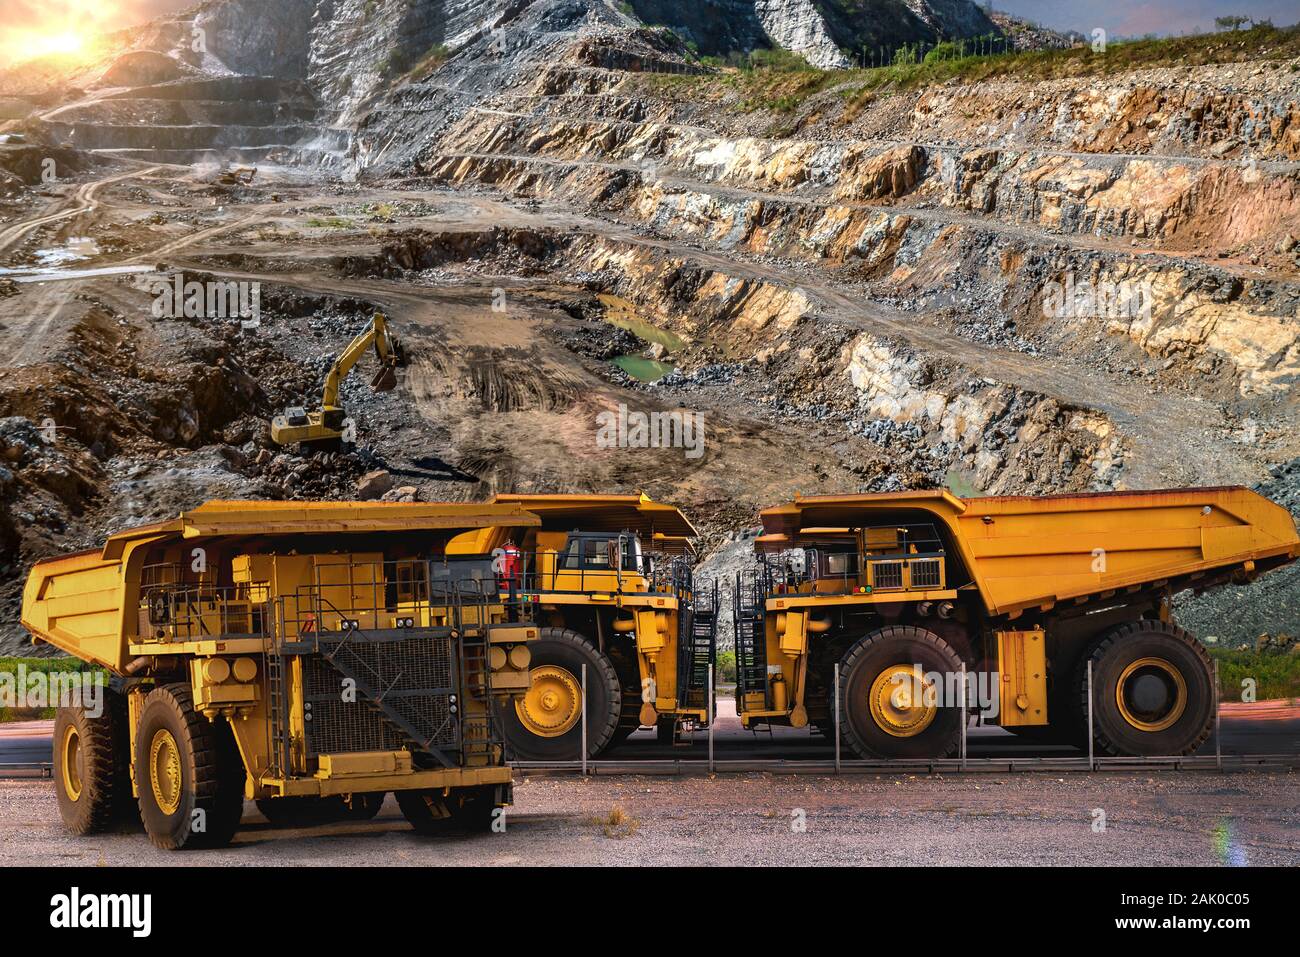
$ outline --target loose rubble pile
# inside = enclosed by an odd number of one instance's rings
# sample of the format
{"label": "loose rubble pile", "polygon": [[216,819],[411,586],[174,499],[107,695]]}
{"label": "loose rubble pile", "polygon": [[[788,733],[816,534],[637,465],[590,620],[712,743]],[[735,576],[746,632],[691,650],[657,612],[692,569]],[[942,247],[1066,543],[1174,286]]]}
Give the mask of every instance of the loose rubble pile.
{"label": "loose rubble pile", "polygon": [[[1180,624],[1212,643],[1233,647],[1247,646],[1291,648],[1300,638],[1300,567],[1294,564],[1264,576],[1247,587],[1228,587],[1197,595],[1187,592],[1175,597],[1175,613]],[[1300,458],[1273,467],[1269,480],[1255,486],[1255,490],[1288,509],[1300,523]]]}

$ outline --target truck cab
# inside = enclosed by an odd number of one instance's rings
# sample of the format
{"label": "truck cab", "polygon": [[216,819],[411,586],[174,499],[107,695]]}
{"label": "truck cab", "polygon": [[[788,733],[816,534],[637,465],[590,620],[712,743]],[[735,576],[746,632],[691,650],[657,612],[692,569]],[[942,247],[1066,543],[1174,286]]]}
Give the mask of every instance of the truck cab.
{"label": "truck cab", "polygon": [[587,703],[587,754],[592,757],[617,744],[640,727],[651,727],[666,740],[681,741],[692,729],[706,727],[713,711],[708,691],[716,654],[716,592],[697,583],[692,570],[694,529],[678,509],[641,495],[498,495],[491,502],[525,508],[541,517],[539,529],[467,533],[450,546],[455,552],[491,556],[501,568],[517,569],[499,581],[503,589],[516,588],[534,604],[541,635],[531,646],[533,665],[531,690],[501,715],[512,754],[522,761],[576,761],[582,756],[582,704]]}

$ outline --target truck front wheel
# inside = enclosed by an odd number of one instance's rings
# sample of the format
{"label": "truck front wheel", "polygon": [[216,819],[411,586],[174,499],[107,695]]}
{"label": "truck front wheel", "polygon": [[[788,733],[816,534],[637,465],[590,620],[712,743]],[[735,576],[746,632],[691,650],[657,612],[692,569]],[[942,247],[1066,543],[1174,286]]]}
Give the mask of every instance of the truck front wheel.
{"label": "truck front wheel", "polygon": [[1185,630],[1165,622],[1146,620],[1119,626],[1099,641],[1081,663],[1075,682],[1085,724],[1088,706],[1087,665],[1092,662],[1093,737],[1099,752],[1117,756],[1169,756],[1193,754],[1206,739],[1212,728],[1215,690],[1211,660],[1202,645]]}
{"label": "truck front wheel", "polygon": [[947,699],[955,683],[952,676],[960,673],[962,661],[951,646],[934,632],[910,626],[893,626],[874,631],[856,642],[841,661],[842,734],[845,742],[863,758],[944,758],[956,752],[964,709]]}
{"label": "truck front wheel", "polygon": [[230,843],[242,817],[245,773],[230,727],[207,720],[194,710],[189,685],[171,684],[151,691],[142,704],[135,739],[135,771],[141,818],[152,843],[165,850],[220,847]]}
{"label": "truck front wheel", "polygon": [[528,643],[531,654],[530,688],[522,697],[500,706],[500,715],[511,758],[529,761],[581,761],[582,717],[582,670],[586,665],[586,708],[588,757],[595,757],[613,741],[622,708],[622,689],[610,659],[579,633],[567,629],[543,628],[538,640]]}

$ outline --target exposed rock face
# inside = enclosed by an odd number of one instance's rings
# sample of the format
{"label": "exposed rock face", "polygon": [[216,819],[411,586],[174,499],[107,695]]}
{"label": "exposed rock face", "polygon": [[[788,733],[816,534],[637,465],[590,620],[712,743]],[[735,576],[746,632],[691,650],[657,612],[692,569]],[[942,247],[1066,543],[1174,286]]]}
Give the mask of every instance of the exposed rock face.
{"label": "exposed rock face", "polygon": [[[123,36],[121,54],[75,78],[77,85],[102,92],[61,110],[50,133],[81,148],[115,150],[144,159],[338,164],[349,147],[369,164],[371,145],[352,145],[349,134],[378,100],[398,86],[397,102],[410,97],[423,115],[401,133],[430,136],[465,100],[537,73],[536,66],[564,54],[589,66],[634,70],[655,69],[657,60],[678,72],[686,67],[687,50],[675,36],[644,28],[633,42],[601,43],[614,30],[625,36],[641,23],[670,27],[704,53],[722,53],[780,46],[804,55],[815,67],[847,67],[858,49],[997,32],[971,0],[762,0],[637,0],[629,6],[602,0],[427,0],[379,3],[369,0],[210,0]],[[285,117],[276,105],[295,99],[293,114]],[[247,105],[248,118],[232,119],[229,110]],[[435,84],[422,83],[449,57]],[[462,69],[457,54],[474,48]]]}
{"label": "exposed rock face", "polygon": [[717,55],[766,47],[773,41],[759,14],[755,0],[700,0],[696,3],[684,4],[674,0],[631,0],[631,5],[637,17],[648,24],[663,24],[671,27],[687,41],[695,44],[704,54]]}
{"label": "exposed rock face", "polygon": [[824,68],[837,68],[847,66],[850,62],[837,45],[827,21],[815,0],[756,0],[755,7],[760,22],[775,45],[802,54],[812,65]]}
{"label": "exposed rock face", "polygon": [[1085,38],[1080,34],[1065,34],[1044,28],[1027,20],[995,10],[990,16],[1004,34],[1010,38],[1016,50],[1062,49],[1072,46],[1074,42],[1082,42]]}
{"label": "exposed rock face", "polygon": [[998,34],[1000,29],[971,0],[822,0],[706,0],[689,4],[674,0],[633,0],[632,7],[644,22],[670,26],[708,55],[775,46],[796,52],[816,67],[831,69],[848,66],[861,48],[893,50],[902,44]]}
{"label": "exposed rock face", "polygon": [[203,32],[202,50],[195,51],[194,30],[180,38],[180,56],[208,72],[218,72],[222,69],[241,75],[274,76],[289,79],[305,79],[310,36],[307,30],[315,0],[279,0],[271,4],[264,0],[226,0],[205,3],[193,17],[193,27]]}
{"label": "exposed rock face", "polygon": [[[45,123],[60,140],[188,163],[203,153],[346,166],[362,183],[331,190],[412,189],[465,210],[392,230],[389,215],[326,268],[356,278],[432,286],[543,279],[580,330],[540,318],[526,338],[529,351],[554,337],[585,372],[632,394],[752,416],[766,430],[798,429],[791,480],[843,491],[949,486],[965,493],[1031,493],[1257,482],[1270,465],[1300,455],[1300,263],[1295,224],[1300,217],[1300,125],[1292,61],[1136,70],[1054,80],[1025,77],[863,90],[861,75],[711,73],[691,55],[782,45],[832,67],[860,48],[992,32],[965,0],[502,0],[423,2],[299,0],[259,11],[233,0],[159,23],[138,48],[78,86],[94,94],[46,113]],[[445,422],[443,384],[477,404],[447,435],[459,468],[500,490],[631,482],[626,474],[557,472],[492,416],[559,409],[573,413],[557,434],[572,438],[587,418],[579,377],[518,373],[488,346],[471,370],[433,341],[407,384],[429,422]],[[611,296],[672,340],[673,373],[650,385],[622,379],[613,359],[663,354],[629,332],[600,336],[601,304]],[[743,528],[771,488],[740,467],[731,487],[692,471],[681,500]],[[189,445],[216,439],[201,407],[164,404],[151,436]],[[298,496],[330,492],[288,457],[257,458],[280,490]],[[380,463],[357,462],[342,493],[406,501],[411,488],[360,475]],[[300,30],[283,63],[258,64],[259,51],[284,30]],[[59,487],[59,475],[13,469],[0,487]],[[226,36],[237,24],[241,10],[272,38]],[[207,55],[185,52],[194,25],[206,23]],[[263,241],[246,233],[227,248],[232,262]]]}
{"label": "exposed rock face", "polygon": [[355,122],[362,107],[393,80],[415,67],[440,47],[452,52],[476,37],[495,28],[520,4],[499,0],[440,0],[433,2],[376,4],[365,0],[314,0],[315,10],[310,22],[310,57],[309,76],[321,99],[335,109],[341,122]]}

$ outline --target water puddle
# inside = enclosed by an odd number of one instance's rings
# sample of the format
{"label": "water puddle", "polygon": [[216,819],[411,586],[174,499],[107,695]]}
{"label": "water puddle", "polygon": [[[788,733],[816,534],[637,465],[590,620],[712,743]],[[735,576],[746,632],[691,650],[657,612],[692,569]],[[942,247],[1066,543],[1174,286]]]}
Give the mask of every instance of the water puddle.
{"label": "water puddle", "polygon": [[35,254],[38,265],[46,268],[57,267],[65,264],[85,260],[100,254],[100,248],[93,238],[85,237],[71,237],[63,245],[39,250]]}
{"label": "water puddle", "polygon": [[65,268],[72,264],[99,256],[102,251],[94,239],[87,237],[72,237],[63,244],[38,250],[35,254],[36,263],[32,265],[7,268],[0,268],[0,276],[9,278],[18,283],[32,283],[138,273],[155,271],[152,266],[113,266],[80,270]]}
{"label": "water puddle", "polygon": [[662,378],[672,371],[675,367],[673,363],[654,360],[638,355],[623,355],[615,358],[612,362],[629,375],[641,382],[655,382]]}
{"label": "water puddle", "polygon": [[662,344],[670,352],[677,352],[685,347],[686,342],[671,332],[652,325],[639,317],[631,303],[619,297],[600,293],[597,297],[605,307],[604,320],[614,326],[628,330],[643,341]]}
{"label": "water puddle", "polygon": [[951,469],[945,475],[945,488],[954,495],[963,499],[980,497],[982,493],[974,485],[971,477],[959,470]]}
{"label": "water puddle", "polygon": [[131,265],[127,266],[113,266],[79,270],[54,268],[50,269],[39,269],[35,267],[20,269],[8,269],[0,268],[0,275],[10,279],[15,283],[20,284],[61,281],[156,272],[156,267],[145,265]]}
{"label": "water puddle", "polygon": [[[632,303],[620,297],[599,293],[598,298],[605,308],[603,319],[610,324],[628,331],[644,342],[661,345],[670,353],[674,353],[686,347],[685,340],[640,318]],[[616,357],[613,361],[615,365],[640,382],[654,382],[664,377],[675,368],[675,362],[655,360],[639,354],[629,354]]]}

